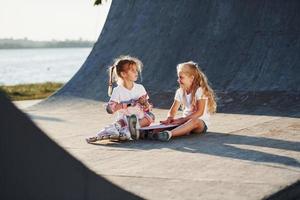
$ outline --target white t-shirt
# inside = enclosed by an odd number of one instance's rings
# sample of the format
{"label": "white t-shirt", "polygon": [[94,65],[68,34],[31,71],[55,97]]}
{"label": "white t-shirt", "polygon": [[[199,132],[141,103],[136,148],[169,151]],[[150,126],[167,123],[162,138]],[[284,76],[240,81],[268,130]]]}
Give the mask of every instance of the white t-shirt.
{"label": "white t-shirt", "polygon": [[[183,102],[184,95],[183,97],[184,92],[185,92],[186,99],[186,103],[185,107],[183,111],[183,117],[189,116],[192,112],[193,114],[191,102],[192,104],[191,96],[191,92],[190,94],[186,94],[187,93],[181,88],[179,88],[176,92],[175,97],[174,99],[182,104],[183,104],[184,100]],[[205,105],[203,115],[198,118],[202,120],[203,120],[207,126],[208,127],[210,123],[209,121],[210,115],[210,114],[208,111],[208,98],[205,96],[204,96],[202,88],[198,88],[195,94],[195,96],[196,100],[205,99]]]}
{"label": "white t-shirt", "polygon": [[[133,86],[134,87],[130,90],[121,85],[119,85],[113,89],[113,91],[110,100],[118,103],[127,102],[132,100],[136,100],[142,96],[147,95],[147,99],[149,98],[145,89],[143,86],[144,85],[134,83]],[[134,106],[134,107],[131,106],[126,109],[122,109],[118,111],[118,119],[124,119],[124,116],[129,116],[133,114],[137,114],[140,119],[144,117],[144,113],[143,112],[138,106]]]}

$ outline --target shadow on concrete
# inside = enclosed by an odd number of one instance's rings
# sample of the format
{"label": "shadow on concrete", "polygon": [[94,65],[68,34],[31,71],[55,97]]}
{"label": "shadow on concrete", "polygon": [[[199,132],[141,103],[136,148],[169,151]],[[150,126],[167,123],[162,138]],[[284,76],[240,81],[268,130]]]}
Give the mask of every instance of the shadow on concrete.
{"label": "shadow on concrete", "polygon": [[0,92],[0,156],[1,160],[0,169],[0,199],[76,199],[80,200],[85,199],[142,199],[122,189],[106,180],[90,170],[60,147],[38,128],[25,114],[20,111]]}
{"label": "shadow on concrete", "polygon": [[[147,150],[164,148],[190,153],[206,154],[216,156],[255,162],[262,163],[271,163],[300,168],[300,162],[291,157],[264,152],[256,147],[261,147],[284,150],[300,152],[300,142],[288,141],[263,137],[245,136],[241,135],[210,132],[204,135],[196,134],[175,138],[166,143],[148,140],[142,140],[135,142],[111,143],[106,145],[115,147]],[[95,145],[105,145],[100,143],[95,143]],[[248,145],[243,147],[242,145]]]}
{"label": "shadow on concrete", "polygon": [[260,115],[274,116],[289,117],[293,117],[300,118],[300,104],[296,103],[300,101],[300,93],[292,93],[281,91],[282,92],[276,91],[267,91],[263,92],[223,92],[218,93],[218,112],[225,113],[237,114]]}
{"label": "shadow on concrete", "polygon": [[262,200],[296,200],[300,199],[300,181],[298,181],[288,186],[282,190],[279,191],[273,194],[268,197],[267,197]]}

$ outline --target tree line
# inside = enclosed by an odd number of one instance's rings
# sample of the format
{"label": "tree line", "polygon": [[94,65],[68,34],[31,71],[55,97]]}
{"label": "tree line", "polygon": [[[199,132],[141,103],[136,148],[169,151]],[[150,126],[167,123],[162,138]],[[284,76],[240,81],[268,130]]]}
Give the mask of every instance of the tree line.
{"label": "tree line", "polygon": [[59,41],[55,40],[47,41],[37,41],[29,40],[26,38],[22,39],[0,39],[0,49],[8,49],[37,48],[74,48],[87,47],[91,47],[93,46],[95,42],[93,41],[81,40],[83,39],[75,40],[69,40]]}

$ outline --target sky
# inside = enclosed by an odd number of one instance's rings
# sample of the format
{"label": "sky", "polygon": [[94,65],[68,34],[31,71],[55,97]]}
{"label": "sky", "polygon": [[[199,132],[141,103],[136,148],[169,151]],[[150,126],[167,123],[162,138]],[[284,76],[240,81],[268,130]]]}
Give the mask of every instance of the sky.
{"label": "sky", "polygon": [[72,40],[72,39],[76,40],[80,38],[84,40],[96,41],[104,24],[112,0],[104,1],[103,5],[93,6],[94,0],[0,0],[0,39],[7,38],[12,38],[17,39],[26,38],[32,40],[42,41],[49,40],[63,40],[67,39]]}

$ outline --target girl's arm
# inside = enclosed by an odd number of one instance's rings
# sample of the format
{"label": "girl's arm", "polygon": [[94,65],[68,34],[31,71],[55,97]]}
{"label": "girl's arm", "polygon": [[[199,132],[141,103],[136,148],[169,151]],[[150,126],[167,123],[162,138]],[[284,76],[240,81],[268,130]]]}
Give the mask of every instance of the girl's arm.
{"label": "girl's arm", "polygon": [[118,102],[113,101],[109,101],[106,106],[106,109],[107,113],[112,114],[121,109],[126,109],[130,103],[131,102],[116,103]]}
{"label": "girl's arm", "polygon": [[203,115],[205,107],[206,99],[199,99],[201,100],[197,100],[196,104],[197,108],[197,110],[198,111],[194,112],[188,116],[180,118],[173,120],[172,124],[182,124],[189,120],[193,118],[198,118]]}
{"label": "girl's arm", "polygon": [[160,121],[160,123],[165,124],[169,124],[173,121],[176,114],[180,106],[180,102],[176,100],[175,99],[168,113],[168,116],[166,120]]}

